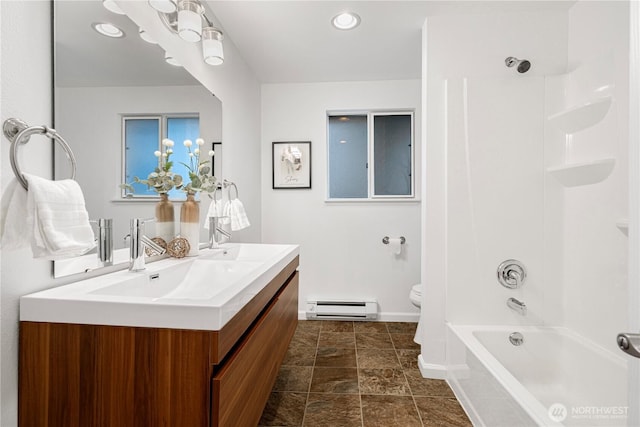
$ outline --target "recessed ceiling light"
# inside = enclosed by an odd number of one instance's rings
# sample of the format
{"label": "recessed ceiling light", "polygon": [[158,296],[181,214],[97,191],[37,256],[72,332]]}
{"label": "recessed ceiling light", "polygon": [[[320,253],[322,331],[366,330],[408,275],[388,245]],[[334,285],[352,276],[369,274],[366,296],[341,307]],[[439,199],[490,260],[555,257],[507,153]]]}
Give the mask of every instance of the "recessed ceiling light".
{"label": "recessed ceiling light", "polygon": [[342,144],[346,144],[347,142],[347,140],[340,140],[339,143]]}
{"label": "recessed ceiling light", "polygon": [[349,30],[354,28],[358,26],[360,22],[360,18],[357,14],[350,12],[345,12],[335,16],[332,20],[332,25],[336,28],[342,30]]}
{"label": "recessed ceiling light", "polygon": [[124,15],[125,13],[120,7],[114,0],[104,0],[103,2],[103,6],[108,10],[113,13],[121,15]]}
{"label": "recessed ceiling light", "polygon": [[120,29],[114,25],[109,23],[93,23],[92,26],[94,30],[103,35],[108,37],[115,38],[121,38],[125,36],[125,33]]}

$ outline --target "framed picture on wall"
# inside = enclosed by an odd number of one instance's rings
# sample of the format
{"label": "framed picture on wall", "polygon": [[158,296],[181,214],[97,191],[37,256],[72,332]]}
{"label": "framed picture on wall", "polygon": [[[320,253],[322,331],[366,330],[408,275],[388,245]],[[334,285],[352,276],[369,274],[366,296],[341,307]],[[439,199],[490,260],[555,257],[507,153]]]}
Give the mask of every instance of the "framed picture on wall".
{"label": "framed picture on wall", "polygon": [[311,189],[311,141],[295,141],[293,142],[272,142],[272,167],[273,189]]}

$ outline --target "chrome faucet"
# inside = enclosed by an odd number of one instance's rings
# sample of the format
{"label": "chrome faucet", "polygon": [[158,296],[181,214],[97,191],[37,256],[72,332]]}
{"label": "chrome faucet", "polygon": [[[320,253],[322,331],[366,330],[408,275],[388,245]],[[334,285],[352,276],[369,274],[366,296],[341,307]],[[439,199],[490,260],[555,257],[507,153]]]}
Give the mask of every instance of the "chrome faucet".
{"label": "chrome faucet", "polygon": [[526,315],[527,311],[526,304],[514,298],[509,298],[507,301],[507,305],[508,307],[522,315]]}
{"label": "chrome faucet", "polygon": [[161,255],[165,253],[166,249],[158,245],[144,234],[144,224],[154,219],[147,219],[133,218],[130,222],[130,249],[129,270],[134,272],[145,270],[145,246],[151,249]]}
{"label": "chrome faucet", "polygon": [[226,230],[222,227],[222,221],[229,217],[209,217],[209,233],[208,248],[211,249],[218,248],[221,243],[228,241],[231,237],[231,233]]}
{"label": "chrome faucet", "polygon": [[91,220],[90,223],[97,225],[97,256],[104,266],[108,266],[113,265],[113,233],[112,229],[113,220],[111,219],[100,218],[97,220]]}

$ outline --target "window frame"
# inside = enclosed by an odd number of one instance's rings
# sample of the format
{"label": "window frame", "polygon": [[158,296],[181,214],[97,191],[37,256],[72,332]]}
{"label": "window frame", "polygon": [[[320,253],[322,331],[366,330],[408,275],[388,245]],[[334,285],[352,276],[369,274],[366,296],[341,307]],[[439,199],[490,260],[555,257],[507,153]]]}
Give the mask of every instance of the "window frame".
{"label": "window frame", "polygon": [[[415,140],[415,109],[411,108],[402,109],[377,109],[355,110],[330,110],[326,112],[326,135],[327,161],[326,170],[327,174],[326,183],[327,188],[325,202],[365,202],[388,201],[416,201],[416,184],[415,180],[416,172],[415,155],[416,157]],[[330,194],[330,170],[331,154],[329,136],[330,138],[330,127],[329,118],[341,116],[359,116],[367,116],[367,197],[347,198],[332,198]],[[410,166],[411,170],[410,183],[410,194],[406,195],[375,195],[375,157],[374,116],[388,116],[392,115],[406,115],[410,116],[411,125],[411,153]]]}
{"label": "window frame", "polygon": [[[195,118],[200,119],[200,113],[164,113],[160,114],[121,114],[121,171],[120,184],[127,184],[126,175],[126,121],[130,120],[159,119],[159,137],[157,146],[157,150],[162,151],[162,139],[167,138],[168,130],[168,120],[175,118]],[[123,200],[160,200],[159,194],[151,195],[138,195],[134,193],[127,192],[126,188],[122,188],[120,192],[120,198]],[[146,176],[138,178],[146,180]],[[158,159],[158,166],[160,163],[160,159]]]}

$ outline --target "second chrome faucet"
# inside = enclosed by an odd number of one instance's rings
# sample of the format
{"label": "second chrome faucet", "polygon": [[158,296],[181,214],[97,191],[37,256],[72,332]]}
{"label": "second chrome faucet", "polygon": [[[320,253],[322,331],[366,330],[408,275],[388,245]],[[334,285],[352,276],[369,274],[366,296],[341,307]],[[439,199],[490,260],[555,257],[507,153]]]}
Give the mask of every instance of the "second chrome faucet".
{"label": "second chrome faucet", "polygon": [[145,254],[144,247],[146,246],[161,255],[167,251],[161,246],[160,246],[144,234],[144,223],[153,220],[151,219],[145,220],[138,218],[133,218],[130,222],[130,247],[129,270],[132,271],[141,271],[145,269],[145,262],[144,258]]}

